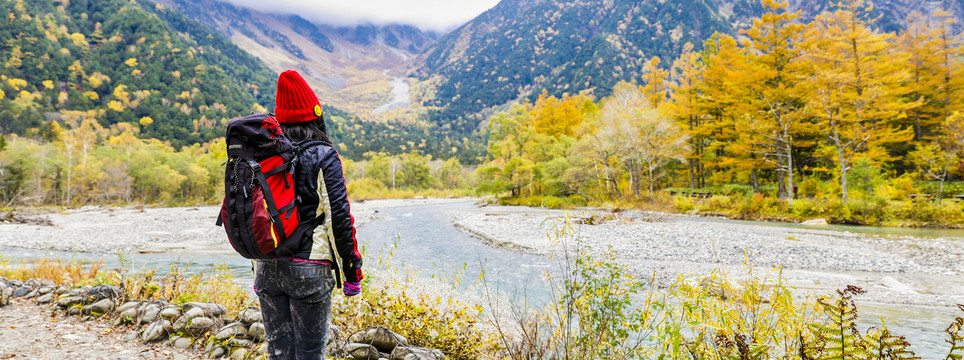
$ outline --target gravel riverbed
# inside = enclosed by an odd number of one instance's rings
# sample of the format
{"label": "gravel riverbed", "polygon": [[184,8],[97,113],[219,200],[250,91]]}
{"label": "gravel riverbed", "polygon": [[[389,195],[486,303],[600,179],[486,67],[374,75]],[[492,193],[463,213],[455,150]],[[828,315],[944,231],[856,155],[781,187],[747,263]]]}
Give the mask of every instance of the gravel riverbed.
{"label": "gravel riverbed", "polygon": [[[820,295],[851,285],[858,285],[869,292],[860,298],[870,302],[902,305],[947,306],[964,303],[964,261],[964,230],[959,237],[927,237],[870,235],[861,233],[769,225],[764,223],[718,221],[687,216],[633,211],[614,213],[597,210],[564,211],[522,207],[488,206],[453,216],[455,226],[493,245],[539,254],[557,254],[563,251],[565,242],[570,251],[582,245],[598,258],[610,252],[639,279],[655,279],[655,286],[669,286],[680,274],[699,278],[717,270],[739,279],[751,269],[754,276],[776,277],[779,271],[789,284],[798,289],[798,295]],[[555,235],[566,215],[575,223],[568,233],[575,233],[564,242]],[[580,224],[587,219],[608,218],[597,225]]]}

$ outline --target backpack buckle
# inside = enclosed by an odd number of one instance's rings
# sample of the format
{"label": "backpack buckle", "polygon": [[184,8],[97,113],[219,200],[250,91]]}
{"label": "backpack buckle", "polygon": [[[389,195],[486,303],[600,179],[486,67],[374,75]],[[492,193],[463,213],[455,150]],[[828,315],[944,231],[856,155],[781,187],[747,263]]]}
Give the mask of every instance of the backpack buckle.
{"label": "backpack buckle", "polygon": [[252,160],[251,160],[248,162],[253,171],[261,171],[261,166],[259,162]]}

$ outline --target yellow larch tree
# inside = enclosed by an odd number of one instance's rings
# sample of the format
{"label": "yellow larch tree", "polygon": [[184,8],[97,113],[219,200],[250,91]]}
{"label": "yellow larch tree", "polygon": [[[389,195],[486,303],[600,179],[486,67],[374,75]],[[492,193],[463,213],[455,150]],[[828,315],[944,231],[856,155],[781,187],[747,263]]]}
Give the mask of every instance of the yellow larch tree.
{"label": "yellow larch tree", "polygon": [[693,52],[693,43],[686,43],[683,52],[673,63],[670,73],[670,81],[668,86],[670,90],[670,100],[665,107],[667,112],[678,121],[691,140],[691,151],[687,159],[689,171],[689,182],[691,188],[699,188],[704,186],[702,155],[704,151],[704,136],[697,131],[702,122],[699,104],[701,95],[700,88],[702,81],[702,64],[699,53]]}
{"label": "yellow larch tree", "polygon": [[904,89],[900,86],[909,78],[905,59],[901,53],[893,50],[892,34],[882,34],[870,28],[866,15],[873,7],[862,0],[847,0],[837,5],[839,10],[818,15],[811,30],[808,34],[815,42],[810,54],[813,67],[813,74],[808,82],[811,94],[808,98],[808,111],[816,120],[822,133],[828,142],[828,152],[834,155],[840,183],[842,200],[848,201],[847,173],[857,157],[864,157],[874,162],[893,160],[886,146],[896,143],[909,141],[913,136],[912,129],[900,127],[897,123],[915,103],[908,104],[901,101]]}
{"label": "yellow larch tree", "polygon": [[807,40],[803,36],[807,25],[795,21],[800,14],[785,11],[789,3],[772,0],[763,0],[762,3],[769,11],[753,21],[753,27],[742,32],[748,38],[742,43],[748,50],[748,69],[743,78],[749,95],[746,99],[755,109],[745,117],[749,129],[758,135],[755,139],[760,142],[756,150],[769,162],[775,166],[777,172],[778,198],[792,200],[794,183],[794,166],[793,151],[799,140],[795,140],[795,135],[813,132],[811,124],[803,109],[808,90],[799,80],[807,76],[808,67],[803,58]]}

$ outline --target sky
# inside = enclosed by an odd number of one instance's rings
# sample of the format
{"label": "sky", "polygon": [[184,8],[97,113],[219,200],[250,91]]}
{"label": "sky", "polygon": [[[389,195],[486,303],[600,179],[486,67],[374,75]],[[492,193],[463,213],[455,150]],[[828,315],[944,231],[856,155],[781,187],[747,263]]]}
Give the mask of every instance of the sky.
{"label": "sky", "polygon": [[336,25],[349,25],[369,22],[376,24],[398,23],[415,25],[425,30],[448,31],[463,24],[497,4],[500,0],[269,0],[221,0],[240,6],[268,13],[297,14],[308,20]]}

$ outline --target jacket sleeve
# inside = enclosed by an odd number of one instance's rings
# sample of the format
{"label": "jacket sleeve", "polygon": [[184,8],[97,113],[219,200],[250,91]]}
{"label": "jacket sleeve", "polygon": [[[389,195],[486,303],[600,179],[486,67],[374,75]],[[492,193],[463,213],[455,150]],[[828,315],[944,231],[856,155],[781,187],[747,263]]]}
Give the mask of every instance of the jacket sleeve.
{"label": "jacket sleeve", "polygon": [[364,277],[361,270],[362,264],[362,257],[358,249],[358,242],[355,237],[354,219],[351,213],[342,166],[339,156],[335,150],[331,149],[324,154],[321,162],[323,174],[331,208],[332,231],[335,239],[336,250],[342,259],[342,266],[346,282],[360,282]]}

